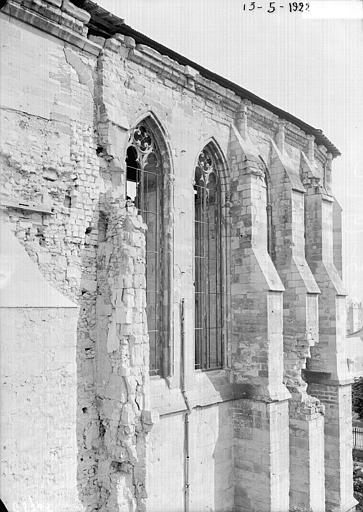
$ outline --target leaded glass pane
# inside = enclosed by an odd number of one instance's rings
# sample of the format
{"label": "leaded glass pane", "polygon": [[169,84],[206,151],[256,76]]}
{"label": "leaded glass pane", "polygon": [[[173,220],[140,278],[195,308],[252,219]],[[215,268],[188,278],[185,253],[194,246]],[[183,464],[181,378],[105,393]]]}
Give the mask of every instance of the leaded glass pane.
{"label": "leaded glass pane", "polygon": [[146,232],[146,290],[147,302],[146,306],[150,351],[150,374],[155,375],[161,373],[162,363],[163,334],[162,297],[161,285],[162,281],[162,263],[161,259],[163,239],[163,209],[161,189],[162,185],[162,176],[159,151],[152,134],[145,125],[138,125],[131,134],[127,154],[126,193],[127,201],[133,203],[142,217],[148,228]]}
{"label": "leaded glass pane", "polygon": [[199,157],[197,166],[195,170],[194,191],[195,203],[195,368],[204,370],[222,368],[223,362],[222,329],[223,325],[222,310],[223,306],[222,295],[222,262],[221,239],[221,201],[220,182],[212,155],[208,149],[204,149]]}

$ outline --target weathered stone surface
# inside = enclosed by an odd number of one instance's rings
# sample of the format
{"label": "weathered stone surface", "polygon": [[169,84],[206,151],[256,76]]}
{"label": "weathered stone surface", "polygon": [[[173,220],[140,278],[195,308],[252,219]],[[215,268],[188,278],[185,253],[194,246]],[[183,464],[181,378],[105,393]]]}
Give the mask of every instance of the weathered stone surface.
{"label": "weathered stone surface", "polygon": [[[1,252],[0,259],[2,273],[1,280],[0,312],[2,353],[1,362],[2,383],[0,396],[2,405],[1,426],[2,453],[1,460],[3,475],[1,480],[2,490],[2,499],[9,509],[30,510],[52,509],[82,511],[83,507],[78,495],[76,474],[77,462],[76,424],[77,419],[76,357],[78,306],[49,285],[6,225],[2,223],[0,227]],[[62,499],[62,508],[58,508],[60,495]],[[20,476],[23,482],[19,487]]]}
{"label": "weathered stone surface", "polygon": [[318,301],[319,288],[305,259],[304,206],[304,189],[300,180],[299,161],[289,156],[285,142],[285,125],[280,123],[276,139],[277,145],[271,140],[272,157],[266,186],[270,188],[269,193],[271,202],[273,233],[272,250],[273,261],[285,287],[283,316],[284,330],[284,379],[292,397],[289,405],[290,429],[290,507],[301,507],[318,512],[324,509],[325,505],[323,446],[324,442],[324,408],[317,399],[307,394],[307,384],[303,378],[302,371],[306,366],[306,360],[311,357],[311,348],[319,342]]}
{"label": "weathered stone surface", "polygon": [[[346,338],[346,307],[345,292],[342,281],[334,264],[333,199],[320,184],[314,155],[310,153],[310,159],[304,158],[304,164],[307,170],[306,189],[306,223],[309,229],[306,230],[306,258],[321,291],[319,302],[319,344],[311,349],[311,358],[307,366],[306,378],[309,383],[308,391],[325,405],[326,414],[325,431],[325,468],[326,510],[330,512],[336,510],[343,512],[354,507],[355,501],[352,495],[352,459],[350,455],[352,447],[351,406],[351,384],[353,376],[353,369],[349,364],[345,348]],[[332,445],[336,447],[332,455]]]}
{"label": "weathered stone surface", "polygon": [[[6,446],[2,480],[9,488],[6,500],[9,509],[67,512],[179,511],[187,504],[190,510],[286,512],[295,505],[322,512],[325,496],[328,510],[347,512],[353,505],[351,487],[349,370],[345,354],[345,297],[336,265],[340,267],[339,215],[335,215],[334,232],[331,193],[331,155],[300,129],[164,55],[120,33],[108,38],[86,37],[89,14],[76,8],[70,1],[9,1],[0,17],[2,45],[0,157],[2,190],[8,204],[0,210],[18,241],[9,238],[8,248],[16,247],[15,258],[7,260],[4,289],[6,357],[3,364]],[[207,146],[214,151],[221,185],[223,316],[223,367],[209,372],[195,371],[194,327],[195,303],[194,175],[199,153]],[[147,227],[126,195],[126,153],[131,132],[143,120],[154,135],[163,167],[159,199],[162,204],[164,241],[162,245],[164,344],[160,375],[149,378],[149,345],[147,311]],[[266,194],[266,168],[270,175],[270,204]],[[31,203],[45,206],[36,210],[23,207]],[[17,485],[22,474],[28,479],[25,486]],[[22,353],[29,363],[22,366]]]}
{"label": "weathered stone surface", "polygon": [[72,16],[78,20],[86,24],[89,22],[91,16],[88,12],[75,6],[70,0],[63,0],[62,3],[62,10],[63,10],[68,14]]}

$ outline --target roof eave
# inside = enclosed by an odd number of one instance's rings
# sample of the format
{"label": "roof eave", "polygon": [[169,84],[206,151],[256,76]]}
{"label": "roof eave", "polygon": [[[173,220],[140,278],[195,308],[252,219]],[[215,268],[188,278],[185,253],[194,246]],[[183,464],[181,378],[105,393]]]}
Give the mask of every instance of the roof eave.
{"label": "roof eave", "polygon": [[289,113],[281,109],[225,78],[205,68],[185,57],[146,36],[124,23],[124,20],[109,12],[101,7],[96,3],[90,0],[72,0],[74,4],[81,8],[86,10],[92,16],[88,25],[90,32],[105,37],[109,37],[119,33],[132,37],[136,43],[148,46],[182,65],[189,66],[197,70],[206,79],[213,81],[226,88],[232,91],[237,95],[254,103],[276,114],[278,117],[294,124],[306,133],[314,136],[316,144],[325,146],[327,150],[334,157],[340,156],[341,152],[324,134],[322,130],[315,128]]}

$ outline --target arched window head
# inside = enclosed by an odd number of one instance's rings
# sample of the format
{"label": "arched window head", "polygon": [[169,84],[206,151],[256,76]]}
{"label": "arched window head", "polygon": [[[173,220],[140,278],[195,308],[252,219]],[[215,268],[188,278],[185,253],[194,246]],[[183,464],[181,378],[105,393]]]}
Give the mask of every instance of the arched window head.
{"label": "arched window head", "polygon": [[126,199],[127,205],[134,204],[147,226],[146,237],[146,306],[150,352],[150,375],[163,375],[164,369],[165,324],[166,320],[165,310],[165,262],[163,258],[164,230],[163,216],[164,202],[163,190],[164,182],[163,164],[159,149],[153,134],[146,124],[142,123],[131,132],[126,157]]}
{"label": "arched window head", "polygon": [[158,182],[158,177],[160,173],[160,158],[157,145],[151,132],[145,125],[141,124],[133,130],[130,136],[129,144],[126,161],[127,167],[126,194],[128,201],[132,201],[142,214],[143,196],[149,188],[157,188]]}
{"label": "arched window head", "polygon": [[194,270],[195,292],[195,368],[204,370],[220,368],[223,366],[223,307],[222,284],[222,236],[221,213],[221,184],[216,161],[210,149],[206,146],[199,156],[195,171],[194,188],[195,236],[195,263]]}

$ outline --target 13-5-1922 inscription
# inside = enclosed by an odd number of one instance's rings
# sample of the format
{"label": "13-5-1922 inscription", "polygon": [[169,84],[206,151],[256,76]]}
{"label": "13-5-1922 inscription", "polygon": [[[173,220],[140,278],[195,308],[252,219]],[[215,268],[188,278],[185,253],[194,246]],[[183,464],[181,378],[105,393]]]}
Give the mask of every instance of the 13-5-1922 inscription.
{"label": "13-5-1922 inscription", "polygon": [[264,9],[263,10],[268,13],[274,13],[280,10],[286,10],[289,12],[304,12],[309,11],[311,5],[307,2],[290,2],[285,5],[279,2],[273,1],[266,3],[266,5],[259,5],[259,2],[251,1],[249,2],[243,3],[243,11],[252,11]]}

